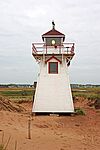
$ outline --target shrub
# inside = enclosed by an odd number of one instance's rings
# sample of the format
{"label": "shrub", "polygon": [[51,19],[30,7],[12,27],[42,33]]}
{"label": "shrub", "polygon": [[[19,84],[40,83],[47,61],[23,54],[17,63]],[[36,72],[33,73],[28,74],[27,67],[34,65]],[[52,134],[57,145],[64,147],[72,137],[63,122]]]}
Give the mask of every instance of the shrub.
{"label": "shrub", "polygon": [[75,111],[76,115],[85,115],[85,112],[80,108],[76,108]]}

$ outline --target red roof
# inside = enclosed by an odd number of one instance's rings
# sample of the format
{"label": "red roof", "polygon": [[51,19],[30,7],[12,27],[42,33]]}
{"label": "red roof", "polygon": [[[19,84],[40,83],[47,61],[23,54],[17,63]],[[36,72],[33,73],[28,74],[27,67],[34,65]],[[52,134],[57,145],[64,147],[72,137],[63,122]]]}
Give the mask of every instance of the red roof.
{"label": "red roof", "polygon": [[55,29],[54,27],[53,29],[43,34],[42,36],[43,42],[45,37],[46,38],[47,36],[47,38],[50,37],[58,37],[63,38],[63,42],[65,39],[65,35],[62,33],[56,30]]}
{"label": "red roof", "polygon": [[65,36],[64,34],[54,29],[51,30],[42,35],[42,37],[44,37],[48,35],[54,35]]}

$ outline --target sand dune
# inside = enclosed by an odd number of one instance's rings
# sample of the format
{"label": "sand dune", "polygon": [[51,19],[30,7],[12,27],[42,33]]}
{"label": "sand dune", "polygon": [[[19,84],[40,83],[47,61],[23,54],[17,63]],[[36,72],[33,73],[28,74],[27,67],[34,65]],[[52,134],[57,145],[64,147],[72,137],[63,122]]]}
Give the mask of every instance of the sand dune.
{"label": "sand dune", "polygon": [[8,150],[15,150],[15,142],[17,146],[17,150],[99,150],[100,148],[100,112],[86,105],[86,101],[84,101],[81,105],[78,101],[76,105],[81,107],[85,109],[84,110],[86,114],[85,116],[54,116],[36,116],[30,117],[31,121],[31,139],[28,139],[28,119],[30,115],[32,104],[30,103],[22,103],[20,106],[25,108],[28,111],[20,112],[21,113],[1,110],[0,113],[0,144],[2,141],[2,136],[4,132],[4,134],[3,143],[7,144],[7,140],[11,137],[9,143],[7,147]]}

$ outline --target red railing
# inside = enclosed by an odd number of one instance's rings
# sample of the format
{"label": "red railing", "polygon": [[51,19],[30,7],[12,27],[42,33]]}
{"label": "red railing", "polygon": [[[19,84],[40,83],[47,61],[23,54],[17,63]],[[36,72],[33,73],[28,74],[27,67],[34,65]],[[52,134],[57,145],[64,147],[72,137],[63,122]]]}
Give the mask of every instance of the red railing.
{"label": "red railing", "polygon": [[74,45],[76,44],[72,43],[64,43],[60,45],[50,46],[44,44],[46,43],[32,43],[32,54],[38,54],[36,55],[41,54],[53,54],[51,53],[56,54],[74,54]]}

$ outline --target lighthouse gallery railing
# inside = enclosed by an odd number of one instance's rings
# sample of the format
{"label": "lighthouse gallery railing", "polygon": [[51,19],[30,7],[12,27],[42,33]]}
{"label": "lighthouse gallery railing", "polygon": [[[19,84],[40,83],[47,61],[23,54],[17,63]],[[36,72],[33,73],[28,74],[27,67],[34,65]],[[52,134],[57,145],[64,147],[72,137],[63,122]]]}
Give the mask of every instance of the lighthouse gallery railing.
{"label": "lighthouse gallery railing", "polygon": [[48,46],[44,44],[46,43],[32,43],[32,54],[37,54],[35,55],[44,54],[74,54],[74,43],[63,43],[62,45],[58,45]]}

